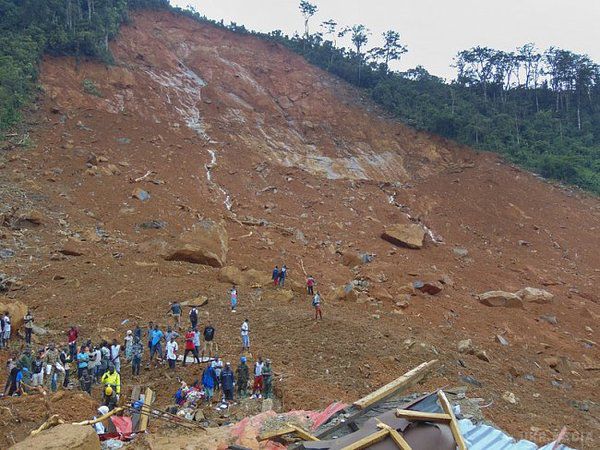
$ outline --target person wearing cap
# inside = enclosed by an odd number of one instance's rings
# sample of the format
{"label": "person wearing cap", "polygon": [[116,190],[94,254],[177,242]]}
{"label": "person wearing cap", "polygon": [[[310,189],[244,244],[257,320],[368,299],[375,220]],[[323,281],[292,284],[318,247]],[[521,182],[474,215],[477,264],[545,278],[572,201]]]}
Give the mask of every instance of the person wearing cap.
{"label": "person wearing cap", "polygon": [[204,388],[207,400],[210,405],[214,392],[215,386],[217,386],[218,382],[214,367],[214,362],[207,365],[203,372],[202,377],[202,384]]}
{"label": "person wearing cap", "polygon": [[103,374],[101,380],[102,385],[106,388],[107,387],[111,387],[111,391],[115,390],[117,395],[120,394],[121,388],[121,382],[119,373],[115,370],[115,366],[111,363],[109,366],[108,371]]}
{"label": "person wearing cap", "polygon": [[134,338],[132,330],[127,330],[126,335],[124,338],[124,349],[125,357],[128,362],[131,362],[132,358],[133,337]]}
{"label": "person wearing cap", "polygon": [[[98,417],[94,416],[93,420],[98,420],[96,419],[100,418],[109,413],[109,408],[105,405],[101,406],[97,409]],[[97,422],[96,422],[93,426],[95,430],[98,435],[101,435],[106,433],[106,429],[104,425],[101,421]]]}
{"label": "person wearing cap", "polygon": [[227,362],[221,373],[221,383],[224,397],[225,401],[229,402],[233,402],[234,382],[235,379],[234,374],[231,368],[231,363]]}
{"label": "person wearing cap", "polygon": [[272,374],[271,363],[270,359],[267,359],[262,369],[263,385],[263,394],[264,398],[272,398]]}
{"label": "person wearing cap", "polygon": [[240,329],[242,344],[242,352],[251,350],[250,349],[249,328],[249,320],[246,318],[242,324]]}
{"label": "person wearing cap", "polygon": [[247,364],[247,360],[245,356],[240,357],[240,363],[236,370],[237,380],[237,389],[239,398],[245,398],[247,395],[247,391],[249,376],[249,368]]}

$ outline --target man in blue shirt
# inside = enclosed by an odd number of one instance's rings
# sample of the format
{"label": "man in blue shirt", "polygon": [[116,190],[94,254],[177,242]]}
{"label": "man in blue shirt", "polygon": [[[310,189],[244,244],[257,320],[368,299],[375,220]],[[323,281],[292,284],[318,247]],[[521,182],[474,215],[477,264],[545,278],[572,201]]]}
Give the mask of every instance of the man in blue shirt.
{"label": "man in blue shirt", "polygon": [[164,338],[164,334],[158,327],[158,325],[154,325],[154,328],[151,334],[150,360],[149,365],[152,362],[155,354],[158,354],[158,359],[162,360],[162,349],[161,342]]}

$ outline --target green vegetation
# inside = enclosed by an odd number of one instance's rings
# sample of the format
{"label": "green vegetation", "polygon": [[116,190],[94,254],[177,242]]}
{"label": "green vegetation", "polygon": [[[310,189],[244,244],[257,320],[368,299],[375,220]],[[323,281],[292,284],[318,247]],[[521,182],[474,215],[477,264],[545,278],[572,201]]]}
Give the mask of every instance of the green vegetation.
{"label": "green vegetation", "polygon": [[[168,7],[168,0],[0,0],[0,133],[20,120],[22,108],[30,101],[35,92],[39,61],[43,54],[76,56],[78,60],[82,57],[98,58],[108,63],[113,62],[108,47],[108,41],[117,34],[121,23],[127,20],[127,13],[130,8],[145,7]],[[84,86],[85,91],[95,94]]]}
{"label": "green vegetation", "polygon": [[89,79],[84,79],[83,82],[83,89],[85,93],[99,97],[102,97],[102,95],[93,81]]}
{"label": "green vegetation", "polygon": [[[555,48],[540,51],[530,43],[509,52],[483,47],[476,47],[460,52],[453,61],[458,73],[456,79],[448,82],[430,74],[421,66],[401,73],[390,68],[409,50],[402,44],[400,34],[392,29],[384,33],[382,47],[368,48],[371,32],[363,25],[342,26],[332,19],[320,23],[318,32],[311,32],[310,22],[318,11],[317,6],[305,0],[299,2],[304,24],[304,34],[290,37],[277,30],[267,34],[251,32],[243,26],[208,20],[192,8],[187,10],[170,7],[168,0],[0,0],[0,132],[19,121],[21,108],[34,96],[39,61],[43,53],[98,58],[108,63],[112,62],[107,42],[118,32],[120,24],[127,21],[130,8],[166,8],[196,20],[244,34],[250,34],[279,43],[302,55],[310,62],[367,91],[375,101],[396,117],[410,125],[483,150],[499,152],[509,160],[547,177],[579,186],[600,194],[600,68],[586,56]],[[100,95],[94,83],[84,83],[83,90],[93,95]],[[349,38],[352,48],[340,47],[338,39]]]}

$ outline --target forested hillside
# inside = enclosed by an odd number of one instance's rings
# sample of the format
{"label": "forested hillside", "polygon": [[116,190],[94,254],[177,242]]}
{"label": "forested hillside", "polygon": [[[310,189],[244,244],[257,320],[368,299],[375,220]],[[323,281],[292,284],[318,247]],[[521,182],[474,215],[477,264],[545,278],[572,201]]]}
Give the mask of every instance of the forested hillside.
{"label": "forested hillside", "polygon": [[[390,65],[408,51],[398,31],[390,30],[385,33],[382,47],[369,48],[370,31],[363,25],[341,26],[333,18],[318,25],[310,23],[319,7],[302,0],[300,10],[306,27],[303,35],[286,36],[280,30],[266,34],[252,32],[239,25],[210,21],[194,10],[171,10],[240,33],[247,33],[278,42],[303,55],[311,62],[368,91],[374,100],[391,113],[408,124],[480,149],[502,153],[510,160],[547,177],[574,184],[600,194],[600,68],[587,57],[557,48],[539,50],[532,44],[525,44],[511,52],[476,46],[460,52],[452,63],[457,67],[457,78],[449,83],[432,75],[421,67],[402,72],[391,70]],[[21,109],[33,93],[37,74],[37,63],[43,52],[100,58],[111,63],[108,41],[115,35],[131,8],[144,7],[170,8],[167,0],[0,0],[0,114],[0,131],[19,120]],[[350,38],[353,48],[345,48],[336,43],[342,38]]]}

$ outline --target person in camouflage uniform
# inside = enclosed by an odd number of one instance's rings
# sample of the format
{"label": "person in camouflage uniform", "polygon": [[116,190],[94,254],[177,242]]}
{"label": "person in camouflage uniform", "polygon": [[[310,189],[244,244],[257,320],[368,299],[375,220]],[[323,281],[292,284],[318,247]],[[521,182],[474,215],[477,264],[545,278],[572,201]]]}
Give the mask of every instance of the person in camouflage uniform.
{"label": "person in camouflage uniform", "polygon": [[240,363],[236,370],[237,381],[238,393],[239,398],[245,398],[248,394],[247,390],[249,378],[249,368],[245,361],[247,361],[245,356],[241,356]]}
{"label": "person in camouflage uniform", "polygon": [[263,383],[263,398],[272,398],[272,374],[271,363],[270,359],[267,359],[265,364],[262,369]]}

